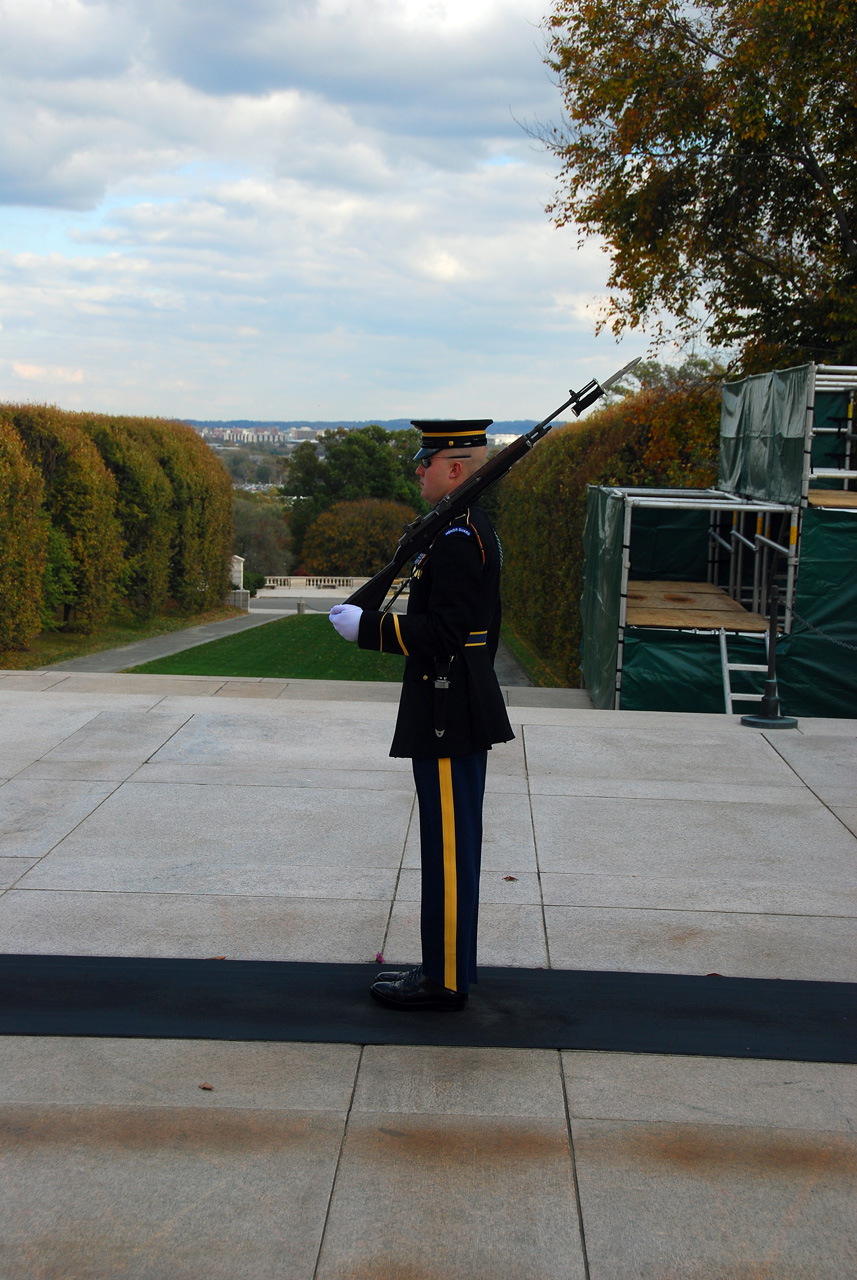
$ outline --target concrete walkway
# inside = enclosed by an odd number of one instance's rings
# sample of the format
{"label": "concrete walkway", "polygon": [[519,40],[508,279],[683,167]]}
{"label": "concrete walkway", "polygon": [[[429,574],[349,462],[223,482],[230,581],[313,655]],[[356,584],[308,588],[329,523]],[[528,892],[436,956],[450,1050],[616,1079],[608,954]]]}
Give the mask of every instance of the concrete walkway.
{"label": "concrete walkway", "polygon": [[[842,1280],[856,1274],[857,1093],[853,1066],[582,1052],[9,1037],[1,1041],[0,1277],[345,1280],[736,1280]],[[335,961],[412,961],[418,949],[418,851],[409,763],[388,758],[395,688],[275,682],[86,674],[52,669],[43,673],[0,673],[0,942],[3,952]],[[762,734],[727,718],[605,712],[546,704],[558,691],[507,689],[517,739],[490,756],[480,959],[486,964],[857,981],[857,722],[802,720],[798,731]]]}
{"label": "concrete walkway", "polygon": [[[115,673],[175,654],[225,636],[233,635],[295,613],[301,603],[309,613],[328,613],[331,607],[347,598],[351,590],[317,592],[310,589],[285,588],[267,588],[258,597],[250,600],[249,613],[238,617],[193,627],[87,655],[52,665],[51,670]],[[529,678],[502,641],[494,665],[502,685],[530,686]],[[393,608],[398,612],[404,611],[407,601],[397,601]],[[591,705],[591,701],[586,697],[581,700],[584,705]]]}

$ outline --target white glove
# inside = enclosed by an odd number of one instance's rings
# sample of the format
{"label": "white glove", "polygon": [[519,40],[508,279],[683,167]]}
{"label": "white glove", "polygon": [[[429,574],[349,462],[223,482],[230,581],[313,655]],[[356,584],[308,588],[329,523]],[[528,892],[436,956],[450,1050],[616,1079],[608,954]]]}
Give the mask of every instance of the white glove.
{"label": "white glove", "polygon": [[363,610],[359,607],[347,604],[334,605],[329,614],[329,619],[338,634],[348,641],[356,641],[358,637],[359,625]]}

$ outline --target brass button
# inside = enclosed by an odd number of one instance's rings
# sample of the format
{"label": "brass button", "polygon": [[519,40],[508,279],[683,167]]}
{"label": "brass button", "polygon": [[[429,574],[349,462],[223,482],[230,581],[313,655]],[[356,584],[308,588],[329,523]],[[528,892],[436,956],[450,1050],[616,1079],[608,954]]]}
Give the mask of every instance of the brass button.
{"label": "brass button", "polygon": [[422,678],[424,679],[422,680],[427,680],[428,678],[428,677],[425,673]]}

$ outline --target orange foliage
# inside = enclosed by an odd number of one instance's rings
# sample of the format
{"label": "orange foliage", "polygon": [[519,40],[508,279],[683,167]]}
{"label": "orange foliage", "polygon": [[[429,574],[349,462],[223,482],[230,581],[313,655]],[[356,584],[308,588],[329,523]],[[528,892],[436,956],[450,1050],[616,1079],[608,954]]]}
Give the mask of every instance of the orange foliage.
{"label": "orange foliage", "polygon": [[365,499],[358,501],[339,503],[318,517],[308,529],[304,541],[305,568],[308,573],[356,576],[372,576],[388,563],[405,525],[415,518],[415,511],[406,505],[386,500]]}

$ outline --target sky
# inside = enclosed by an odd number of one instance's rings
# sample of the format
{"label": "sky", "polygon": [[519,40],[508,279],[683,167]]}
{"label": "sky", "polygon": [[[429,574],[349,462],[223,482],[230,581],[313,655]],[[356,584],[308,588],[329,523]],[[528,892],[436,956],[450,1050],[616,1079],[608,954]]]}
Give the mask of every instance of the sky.
{"label": "sky", "polygon": [[593,376],[605,376],[646,348],[638,333],[621,343],[593,331],[610,264],[600,245],[554,227],[544,209],[555,192],[557,163],[526,129],[561,117],[560,93],[544,61],[546,0],[0,0],[0,400],[47,402],[69,409],[213,419],[323,420],[416,417],[542,418]]}

